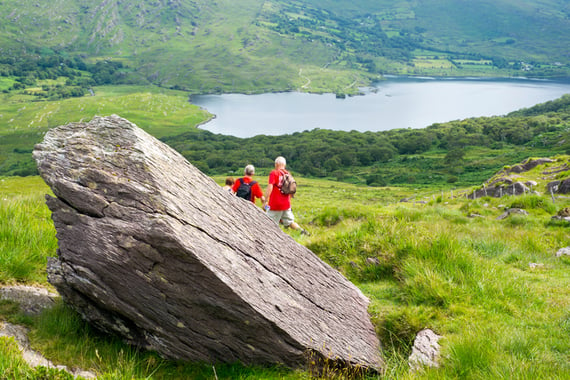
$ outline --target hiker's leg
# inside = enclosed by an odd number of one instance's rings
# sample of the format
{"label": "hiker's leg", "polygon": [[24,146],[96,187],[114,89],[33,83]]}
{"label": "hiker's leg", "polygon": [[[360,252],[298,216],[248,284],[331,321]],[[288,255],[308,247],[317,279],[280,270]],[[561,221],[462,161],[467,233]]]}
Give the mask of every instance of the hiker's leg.
{"label": "hiker's leg", "polygon": [[279,224],[279,222],[282,216],[283,211],[281,211],[267,210],[266,212],[267,216],[277,224]]}

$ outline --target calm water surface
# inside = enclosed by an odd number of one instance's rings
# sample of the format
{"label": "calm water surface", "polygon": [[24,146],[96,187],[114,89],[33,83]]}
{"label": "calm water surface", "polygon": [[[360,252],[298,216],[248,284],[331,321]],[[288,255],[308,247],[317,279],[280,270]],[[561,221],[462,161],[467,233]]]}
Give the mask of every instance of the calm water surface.
{"label": "calm water surface", "polygon": [[253,95],[230,94],[194,96],[191,102],[215,114],[216,118],[200,127],[212,132],[241,137],[249,137],[260,134],[271,135],[289,134],[317,128],[336,130],[379,131],[400,128],[423,128],[435,123],[481,116],[503,115],[516,110],[557,98],[570,92],[570,82],[559,82],[524,80],[449,80],[392,78],[364,91],[366,95],[338,99],[332,94],[318,95],[294,92]]}

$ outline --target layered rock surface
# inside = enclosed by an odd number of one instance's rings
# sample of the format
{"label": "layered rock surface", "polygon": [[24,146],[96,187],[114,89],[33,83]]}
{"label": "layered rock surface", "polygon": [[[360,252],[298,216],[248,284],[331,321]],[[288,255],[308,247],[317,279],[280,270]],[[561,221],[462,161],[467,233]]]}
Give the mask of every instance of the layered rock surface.
{"label": "layered rock surface", "polygon": [[257,207],[228,193],[173,150],[125,119],[112,116],[92,119],[89,123],[73,123],[50,130],[33,152],[40,174],[57,197],[46,197],[57,232],[59,249],[48,265],[48,278],[68,304],[80,312],[83,317],[102,330],[118,334],[130,343],[157,351],[165,357],[208,362],[242,362],[248,364],[283,364],[293,367],[303,365],[307,351],[343,362],[376,368],[381,368],[379,343],[367,311],[368,300],[352,283],[282,231]]}

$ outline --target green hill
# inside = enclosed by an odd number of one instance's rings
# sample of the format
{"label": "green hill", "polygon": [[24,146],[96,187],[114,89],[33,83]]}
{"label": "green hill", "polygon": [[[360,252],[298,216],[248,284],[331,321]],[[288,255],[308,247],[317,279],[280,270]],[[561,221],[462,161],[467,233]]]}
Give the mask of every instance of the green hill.
{"label": "green hill", "polygon": [[47,2],[22,0],[17,2],[0,1],[0,75],[6,77],[23,75],[30,62],[53,56],[76,60],[77,66],[103,61],[115,61],[125,65],[122,76],[113,80],[134,83],[150,83],[198,92],[253,92],[291,90],[356,92],[356,83],[366,83],[382,74],[569,76],[570,62],[567,48],[570,44],[570,6],[563,0],[482,0],[475,2],[448,0],[405,1],[369,0],[359,2],[319,0],[312,1],[254,0],[231,1],[183,0],[162,0],[150,2],[139,0],[106,1],[62,0]]}
{"label": "green hill", "polygon": [[[552,220],[552,216],[570,205],[570,199],[564,196],[552,200],[550,194],[470,200],[447,191],[368,187],[298,176],[299,191],[293,201],[297,221],[311,231],[310,237],[289,229],[285,231],[357,285],[370,300],[369,312],[382,344],[386,365],[384,374],[366,376],[361,379],[568,379],[570,375],[570,339],[570,300],[568,296],[570,256],[555,256],[560,249],[568,246],[568,222]],[[55,363],[94,371],[100,379],[349,379],[357,379],[336,368],[320,377],[310,363],[302,370],[291,370],[281,367],[247,367],[238,363],[232,364],[169,361],[125,345],[119,339],[99,333],[85,324],[80,316],[60,303],[36,317],[23,316],[14,302],[0,300],[0,326],[5,321],[29,327],[32,347]],[[39,284],[47,286],[46,257],[56,255],[57,239],[44,196],[50,190],[39,177],[0,179],[0,253],[0,284]],[[0,337],[0,379],[72,379],[55,368],[29,368],[12,338]],[[416,332],[428,327],[441,336],[441,366],[416,373],[411,372],[407,361]],[[524,208],[528,215],[514,214],[502,220],[505,208]],[[570,160],[564,155],[551,169]],[[533,172],[537,181],[544,176],[541,170]],[[414,202],[397,202],[404,197],[414,197]]]}

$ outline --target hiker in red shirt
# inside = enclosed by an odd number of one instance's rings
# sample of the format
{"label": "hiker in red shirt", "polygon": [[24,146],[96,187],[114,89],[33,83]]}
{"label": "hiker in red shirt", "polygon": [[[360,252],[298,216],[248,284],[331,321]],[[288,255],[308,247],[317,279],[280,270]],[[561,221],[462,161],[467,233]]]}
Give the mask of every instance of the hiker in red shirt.
{"label": "hiker in red shirt", "polygon": [[244,177],[236,180],[232,187],[232,192],[238,196],[254,203],[256,198],[260,198],[265,205],[265,198],[262,190],[258,182],[253,180],[253,176],[255,172],[255,169],[253,165],[247,165],[244,170]]}
{"label": "hiker in red shirt", "polygon": [[[309,235],[309,233],[298,225],[294,220],[294,216],[291,209],[291,194],[282,194],[280,187],[282,183],[283,174],[288,173],[286,169],[286,161],[284,157],[278,156],[275,161],[275,168],[270,174],[267,188],[265,194],[265,198],[264,207],[268,216],[277,224],[281,221],[285,227],[290,227],[295,230],[299,231],[303,234]],[[268,204],[269,209],[265,208]]]}

